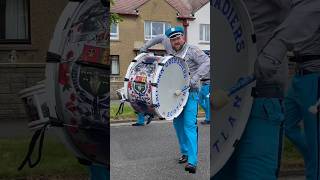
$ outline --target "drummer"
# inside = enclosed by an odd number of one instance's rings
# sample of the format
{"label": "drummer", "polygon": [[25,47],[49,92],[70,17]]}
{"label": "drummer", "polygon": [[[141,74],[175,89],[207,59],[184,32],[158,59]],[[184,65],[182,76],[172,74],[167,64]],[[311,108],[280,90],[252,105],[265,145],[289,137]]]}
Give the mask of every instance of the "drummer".
{"label": "drummer", "polygon": [[290,0],[268,0],[256,2],[255,0],[244,0],[247,6],[253,22],[257,36],[258,51],[260,52],[255,65],[256,87],[253,93],[255,99],[252,108],[250,117],[244,133],[234,154],[229,161],[214,179],[264,179],[273,180],[277,179],[281,149],[282,135],[282,125],[284,121],[284,115],[282,107],[282,102],[284,95],[283,85],[285,84],[283,77],[277,75],[282,72],[287,72],[282,67],[288,63],[283,61],[287,52],[292,46],[295,43],[304,41],[311,37],[319,27],[319,18],[320,6],[318,0],[311,0],[305,1],[293,0],[292,5]]}
{"label": "drummer", "polygon": [[200,79],[204,77],[209,73],[210,67],[210,60],[208,56],[201,50],[197,46],[190,45],[185,42],[184,31],[183,27],[179,26],[175,26],[166,30],[165,35],[159,35],[155,37],[146,43],[140,50],[140,52],[147,52],[147,49],[151,47],[156,44],[162,43],[164,46],[167,53],[171,55],[177,56],[185,60],[188,65],[190,72],[191,77],[190,84],[190,91],[187,103],[182,113],[178,117],[173,120],[173,124],[175,128],[180,148],[181,157],[179,159],[178,164],[187,163],[184,169],[190,173],[196,173],[196,169],[198,161],[198,138],[197,117],[198,109],[199,91]]}

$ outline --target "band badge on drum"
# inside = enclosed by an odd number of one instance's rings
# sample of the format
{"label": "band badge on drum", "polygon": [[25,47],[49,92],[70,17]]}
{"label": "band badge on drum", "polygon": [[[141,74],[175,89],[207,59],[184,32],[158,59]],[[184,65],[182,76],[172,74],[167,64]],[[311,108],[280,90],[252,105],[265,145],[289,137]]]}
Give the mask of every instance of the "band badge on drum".
{"label": "band badge on drum", "polygon": [[147,78],[146,74],[139,74],[141,75],[137,75],[134,80],[133,84],[133,88],[135,92],[141,94],[145,94],[147,90]]}

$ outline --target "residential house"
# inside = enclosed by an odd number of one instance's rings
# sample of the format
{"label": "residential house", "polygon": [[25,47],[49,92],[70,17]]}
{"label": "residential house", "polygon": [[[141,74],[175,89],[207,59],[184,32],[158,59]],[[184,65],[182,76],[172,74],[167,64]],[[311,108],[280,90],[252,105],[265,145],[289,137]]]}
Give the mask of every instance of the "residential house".
{"label": "residential house", "polygon": [[[141,46],[148,40],[159,34],[164,34],[167,27],[181,25],[187,29],[188,21],[193,19],[190,9],[183,3],[179,0],[115,0],[115,4],[111,7],[111,11],[119,14],[123,20],[121,23],[111,25],[110,32],[110,50],[111,72],[111,90],[110,94],[112,99],[116,98],[115,91],[123,86],[123,80],[129,65],[132,60],[137,54]],[[162,45],[157,45],[149,49],[156,54],[164,54],[164,49]]]}
{"label": "residential house", "polygon": [[68,1],[64,0],[0,0],[0,121],[5,120],[17,120],[26,117],[23,104],[16,94],[23,89],[34,85],[39,81],[44,79],[44,74],[46,58],[46,53],[57,21],[61,13]]}
{"label": "residential house", "polygon": [[192,11],[192,13],[195,19],[194,20],[189,22],[188,33],[187,38],[188,36],[188,43],[191,44],[198,46],[201,49],[205,51],[209,51],[210,49],[210,5],[209,0],[192,0],[194,1],[189,1]]}

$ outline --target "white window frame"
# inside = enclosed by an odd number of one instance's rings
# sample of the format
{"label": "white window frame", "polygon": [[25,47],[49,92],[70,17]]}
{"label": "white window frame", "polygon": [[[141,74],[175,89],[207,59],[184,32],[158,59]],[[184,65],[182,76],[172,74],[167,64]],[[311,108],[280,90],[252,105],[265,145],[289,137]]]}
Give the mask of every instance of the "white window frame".
{"label": "white window frame", "polygon": [[111,26],[110,29],[110,40],[119,40],[119,24],[118,23],[113,25],[116,25],[116,28],[117,32],[116,33],[112,33],[111,30]]}
{"label": "white window frame", "polygon": [[[30,16],[30,0],[14,0],[16,1],[8,0],[0,0],[0,11],[1,9],[0,16],[0,44],[30,44],[31,42],[30,23],[31,23]],[[18,4],[13,4],[16,3]]]}
{"label": "white window frame", "polygon": [[[144,38],[145,40],[149,40],[155,37],[156,36],[158,35],[153,35],[152,32],[152,26],[153,28],[152,24],[155,23],[162,23],[163,27],[163,34],[165,34],[166,28],[166,23],[170,28],[171,26],[171,24],[170,23],[161,21],[145,21],[144,24]],[[146,23],[148,22],[148,23],[150,22],[150,33],[151,33],[150,35],[146,35]],[[151,37],[148,37],[149,36]]]}
{"label": "white window frame", "polygon": [[[117,76],[115,75],[120,75],[120,56],[118,55],[110,55],[111,67],[111,75]],[[113,60],[115,60],[111,57],[117,57],[117,61],[118,63],[117,64],[118,68],[117,69],[118,73],[113,73]]]}
{"label": "white window frame", "polygon": [[[199,24],[199,42],[202,43],[210,43],[210,24]],[[205,26],[209,26],[208,32],[209,34],[209,38],[208,40],[204,39],[206,38],[206,34],[205,31],[206,33],[205,29],[207,28],[201,28],[203,27],[207,27]],[[203,31],[202,37],[201,38],[201,33],[202,29]]]}

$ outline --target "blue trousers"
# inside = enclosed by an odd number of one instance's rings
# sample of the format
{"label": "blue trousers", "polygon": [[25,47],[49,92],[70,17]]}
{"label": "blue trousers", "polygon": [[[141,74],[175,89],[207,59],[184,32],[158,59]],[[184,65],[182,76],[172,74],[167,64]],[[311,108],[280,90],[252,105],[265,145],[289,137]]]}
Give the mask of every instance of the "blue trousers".
{"label": "blue trousers", "polygon": [[106,166],[95,164],[91,164],[93,165],[89,166],[90,178],[90,180],[109,180],[110,178],[110,176]]}
{"label": "blue trousers", "polygon": [[208,84],[203,84],[201,87],[199,95],[199,102],[200,106],[204,109],[205,113],[205,119],[208,123],[210,120],[210,96],[209,98],[210,92],[210,85]]}
{"label": "blue trousers", "polygon": [[144,120],[145,122],[144,118],[145,118],[143,113],[138,113],[137,116],[137,123],[140,124],[144,124]]}
{"label": "blue trousers", "polygon": [[210,179],[219,180],[276,180],[280,162],[280,156],[282,144],[282,126],[284,117],[283,110],[280,100],[276,98],[255,98],[248,121],[244,132],[237,147],[235,147],[235,151],[222,169],[213,177]]}
{"label": "blue trousers", "polygon": [[199,98],[198,96],[198,92],[190,92],[186,106],[185,106],[183,111],[178,117],[173,120],[173,124],[176,131],[177,136],[180,148],[180,153],[188,156],[188,163],[189,163],[196,166],[198,162],[198,157],[197,159],[198,151],[198,131],[197,124],[198,102]]}
{"label": "blue trousers", "polygon": [[[306,180],[315,180],[320,179],[319,171],[320,171],[319,165],[320,141],[320,135],[319,114],[313,114],[308,111],[309,107],[315,104],[319,98],[320,88],[320,73],[316,74],[311,74],[302,76],[296,75],[292,80],[291,85],[286,96],[285,101],[285,134],[293,143],[301,153],[304,158],[306,171]],[[304,128],[301,127],[301,120],[303,123]]]}

